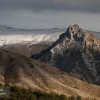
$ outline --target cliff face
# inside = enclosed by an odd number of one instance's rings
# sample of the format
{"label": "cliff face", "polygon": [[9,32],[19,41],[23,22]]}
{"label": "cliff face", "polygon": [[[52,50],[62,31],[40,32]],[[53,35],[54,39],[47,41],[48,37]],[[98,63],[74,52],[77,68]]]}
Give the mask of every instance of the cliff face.
{"label": "cliff face", "polygon": [[49,64],[55,66],[60,69],[74,75],[75,76],[85,81],[91,82],[97,84],[99,84],[100,80],[100,38],[97,37],[81,28],[77,25],[70,25],[65,33],[61,34],[58,40],[51,46],[48,49],[44,50],[40,53],[36,55],[33,55],[32,58],[36,59]]}

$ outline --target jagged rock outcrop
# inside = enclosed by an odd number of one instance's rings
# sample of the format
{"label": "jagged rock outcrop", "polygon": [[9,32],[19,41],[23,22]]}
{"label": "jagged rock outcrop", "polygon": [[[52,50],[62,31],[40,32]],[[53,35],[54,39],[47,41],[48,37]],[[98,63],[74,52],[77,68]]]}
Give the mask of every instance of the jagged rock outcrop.
{"label": "jagged rock outcrop", "polygon": [[65,71],[85,81],[91,82],[97,84],[99,84],[100,82],[100,38],[97,37],[81,28],[77,25],[76,24],[74,25],[69,25],[69,26],[66,32],[60,35],[59,39],[51,46],[45,50],[44,50],[40,53],[36,55],[33,55],[32,58],[36,59],[49,64],[55,66],[60,69]]}

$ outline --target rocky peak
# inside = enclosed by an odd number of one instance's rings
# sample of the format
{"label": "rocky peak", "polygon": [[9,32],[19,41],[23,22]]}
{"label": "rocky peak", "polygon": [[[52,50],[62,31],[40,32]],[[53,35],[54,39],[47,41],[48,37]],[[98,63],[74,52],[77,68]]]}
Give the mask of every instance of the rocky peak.
{"label": "rocky peak", "polygon": [[70,39],[76,41],[81,41],[81,43],[84,39],[86,31],[83,29],[78,26],[80,25],[75,24],[73,25],[69,25],[66,32],[61,35],[60,38],[64,38],[65,36]]}
{"label": "rocky peak", "polygon": [[64,39],[65,37],[68,41],[69,39],[69,42],[73,42],[76,46],[76,42],[78,44],[82,44],[80,45],[86,48],[86,46],[92,49],[100,51],[100,38],[99,38],[95,36],[91,33],[90,33],[87,31],[79,27],[79,25],[75,24],[73,25],[69,25],[66,32],[60,35],[59,39]]}
{"label": "rocky peak", "polygon": [[76,25],[69,25],[67,32],[71,35],[70,36],[71,40],[78,41],[79,41],[83,42],[85,35],[85,31],[83,29],[79,28],[79,26],[75,24]]}
{"label": "rocky peak", "polygon": [[54,44],[47,49],[41,52],[40,54],[34,55],[31,57],[33,58],[57,67],[58,68],[64,71],[72,74],[85,81],[86,81],[98,84],[99,83],[100,85],[100,38],[99,38],[95,36],[91,33],[81,28],[77,25],[76,24],[74,25],[69,25],[66,32],[61,34],[59,38]]}

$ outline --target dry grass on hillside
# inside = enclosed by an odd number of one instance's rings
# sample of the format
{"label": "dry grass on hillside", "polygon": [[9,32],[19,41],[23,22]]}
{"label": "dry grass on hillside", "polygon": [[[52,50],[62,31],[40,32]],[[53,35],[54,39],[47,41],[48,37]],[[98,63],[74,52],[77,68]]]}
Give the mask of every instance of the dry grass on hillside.
{"label": "dry grass on hillside", "polygon": [[70,96],[72,95],[75,96],[79,95],[85,98],[91,97],[89,98],[96,98],[97,96],[98,100],[99,100],[100,96],[100,87],[86,82],[84,82],[75,78],[64,72],[56,68],[45,64],[35,60],[33,60],[24,56],[17,54],[9,52],[4,50],[0,50],[0,83],[8,83],[12,85],[15,85],[26,88],[30,88],[34,90],[39,89],[43,91],[50,92],[55,92],[59,94],[64,94]]}

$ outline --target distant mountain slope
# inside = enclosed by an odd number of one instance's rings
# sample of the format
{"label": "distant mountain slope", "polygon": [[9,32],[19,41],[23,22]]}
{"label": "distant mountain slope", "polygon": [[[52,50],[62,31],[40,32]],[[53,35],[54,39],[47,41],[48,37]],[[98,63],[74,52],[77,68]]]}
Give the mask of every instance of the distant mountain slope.
{"label": "distant mountain slope", "polygon": [[56,68],[45,64],[35,60],[33,60],[24,56],[17,54],[13,53],[3,50],[0,49],[0,83],[4,84],[5,83],[9,83],[11,85],[15,85],[26,88],[30,88],[36,90],[38,89],[47,92],[55,92],[61,94],[65,94],[69,96],[73,95],[75,96],[79,95],[85,98],[89,97],[94,98],[98,97],[99,99],[100,97],[100,87],[95,85],[93,85],[89,83],[84,82],[75,78],[60,70]]}
{"label": "distant mountain slope", "polygon": [[21,43],[25,44],[26,41],[26,43],[29,42],[33,44],[40,42],[48,41],[49,42],[53,42],[58,39],[60,34],[64,31],[65,31],[64,27],[63,29],[58,28],[48,29],[35,29],[31,30],[23,29],[15,29],[10,27],[4,26],[0,26],[0,46],[2,46],[12,44]]}
{"label": "distant mountain slope", "polygon": [[41,51],[47,48],[52,45],[52,42],[42,42],[40,43],[35,44],[27,43],[23,44],[23,43],[14,44],[10,45],[6,45],[1,47],[2,49],[10,51],[16,53],[27,56],[28,57],[32,56],[31,55],[40,53]]}
{"label": "distant mountain slope", "polygon": [[81,28],[77,25],[70,25],[65,33],[61,34],[58,40],[51,45],[53,46],[51,46],[45,50],[44,50],[40,53],[32,56],[33,59],[39,60],[41,61],[57,67],[58,68],[64,71],[74,75],[75,76],[85,81],[90,82],[96,84],[100,84],[100,38],[99,38],[95,36],[91,33]]}

